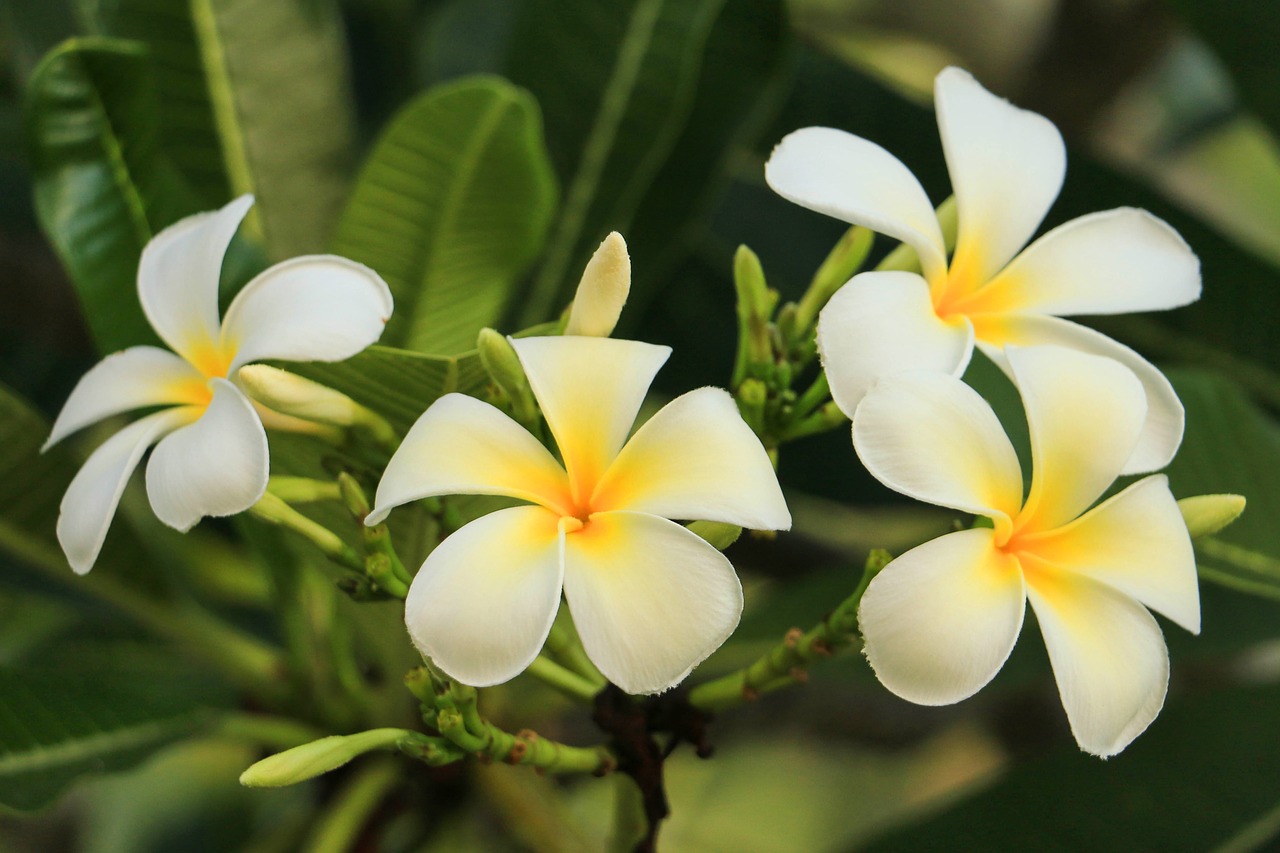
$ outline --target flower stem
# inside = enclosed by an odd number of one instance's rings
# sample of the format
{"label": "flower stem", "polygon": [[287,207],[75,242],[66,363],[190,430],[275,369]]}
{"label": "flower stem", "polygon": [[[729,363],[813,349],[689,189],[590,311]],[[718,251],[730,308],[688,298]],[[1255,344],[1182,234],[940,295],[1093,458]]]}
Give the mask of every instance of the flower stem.
{"label": "flower stem", "polygon": [[307,517],[271,492],[267,493],[248,510],[252,515],[269,523],[289,530],[302,536],[312,542],[329,558],[340,565],[360,571],[364,570],[364,562],[355,551],[330,530]]}
{"label": "flower stem", "polygon": [[568,696],[588,704],[590,704],[596,694],[603,685],[598,686],[580,675],[564,667],[545,656],[539,655],[529,666],[526,672]]}
{"label": "flower stem", "polygon": [[547,650],[557,663],[589,684],[593,686],[592,696],[607,684],[607,680],[594,664],[587,656],[579,638],[574,630],[558,617],[553,624],[545,645]]}
{"label": "flower stem", "polygon": [[876,549],[868,556],[860,583],[854,592],[813,628],[806,633],[797,628],[791,629],[780,643],[747,667],[693,688],[687,698],[691,705],[706,711],[718,711],[756,699],[762,694],[799,681],[804,681],[806,668],[819,658],[829,656],[838,648],[847,644],[856,628],[858,606],[870,582],[892,558],[886,551]]}

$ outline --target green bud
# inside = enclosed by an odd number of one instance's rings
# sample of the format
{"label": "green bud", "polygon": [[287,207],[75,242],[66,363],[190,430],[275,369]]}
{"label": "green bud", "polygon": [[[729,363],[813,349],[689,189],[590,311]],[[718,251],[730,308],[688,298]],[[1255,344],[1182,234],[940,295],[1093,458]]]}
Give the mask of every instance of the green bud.
{"label": "green bud", "polygon": [[356,479],[345,471],[338,474],[337,485],[340,496],[350,512],[361,521],[369,514],[370,508],[367,497]]}
{"label": "green bud", "polygon": [[742,535],[742,527],[721,522],[695,521],[686,525],[689,530],[702,538],[718,550],[722,551],[734,543]]}
{"label": "green bud", "polygon": [[[891,252],[876,266],[875,270],[899,270],[917,272],[921,270],[920,262],[916,251],[905,243],[900,245]],[[945,249],[949,252],[954,249],[958,225],[957,207],[954,196],[947,198],[935,211],[942,231]]]}
{"label": "green bud", "polygon": [[256,763],[243,772],[239,780],[242,785],[249,787],[278,787],[290,785],[313,778],[342,766],[361,754],[377,750],[396,749],[402,739],[419,737],[418,733],[403,729],[382,728],[344,736],[331,736],[296,747],[266,758]]}
{"label": "green bud", "polygon": [[765,383],[759,379],[753,378],[747,378],[739,385],[736,395],[740,412],[745,422],[759,435],[763,434],[765,423],[764,411],[768,396],[768,389]]}
{"label": "green bud", "polygon": [[319,383],[268,365],[256,364],[242,367],[236,376],[250,397],[268,408],[280,413],[312,422],[346,428],[359,427],[368,431],[382,444],[393,450],[397,443],[396,433],[383,418],[340,392]]}
{"label": "green bud", "polygon": [[778,297],[777,292],[768,289],[762,267],[757,256],[747,246],[739,246],[734,258],[734,279],[737,296],[737,314],[739,322],[739,345],[731,384],[736,387],[748,374],[755,375],[763,365],[771,365],[774,359],[769,325]]}
{"label": "green bud", "polygon": [[845,232],[818,269],[797,306],[797,327],[799,333],[811,331],[821,310],[835,293],[855,274],[860,270],[873,244],[874,234],[868,229],[857,225]]}
{"label": "green bud", "polygon": [[522,366],[510,340],[491,328],[482,328],[477,339],[477,349],[482,362],[492,380],[511,402],[516,420],[529,429],[538,421],[537,406]]}
{"label": "green bud", "polygon": [[1234,494],[1213,494],[1189,497],[1177,501],[1192,540],[1216,533],[1229,525],[1237,519],[1245,509],[1246,500],[1243,496]]}

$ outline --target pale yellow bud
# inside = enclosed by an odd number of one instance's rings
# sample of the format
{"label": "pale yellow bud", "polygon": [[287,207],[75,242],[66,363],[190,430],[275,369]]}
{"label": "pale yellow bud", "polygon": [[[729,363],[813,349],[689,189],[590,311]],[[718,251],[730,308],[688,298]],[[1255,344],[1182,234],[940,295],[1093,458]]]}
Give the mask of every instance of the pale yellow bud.
{"label": "pale yellow bud", "polygon": [[600,245],[588,263],[578,286],[564,335],[608,337],[613,330],[629,294],[631,276],[630,261],[625,241],[618,232],[611,232]]}
{"label": "pale yellow bud", "polygon": [[358,420],[359,405],[342,393],[305,378],[271,366],[256,364],[242,367],[237,375],[240,383],[250,397],[277,412],[308,420],[340,426],[350,426]]}
{"label": "pale yellow bud", "polygon": [[250,787],[279,787],[298,783],[338,768],[359,755],[376,750],[396,749],[401,741],[414,738],[417,733],[403,729],[383,728],[350,735],[326,737],[265,758],[245,770],[240,777],[240,784]]}
{"label": "pale yellow bud", "polygon": [[1244,496],[1233,494],[1213,494],[1184,498],[1178,501],[1178,505],[1188,529],[1191,538],[1195,539],[1218,532],[1236,520],[1244,510],[1246,502]]}

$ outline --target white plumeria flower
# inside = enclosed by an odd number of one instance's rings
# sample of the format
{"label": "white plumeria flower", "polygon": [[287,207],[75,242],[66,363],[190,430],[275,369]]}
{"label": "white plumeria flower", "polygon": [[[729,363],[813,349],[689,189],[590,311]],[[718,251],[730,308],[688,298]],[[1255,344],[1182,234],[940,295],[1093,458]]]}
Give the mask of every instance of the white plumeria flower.
{"label": "white plumeria flower", "polygon": [[962,374],[976,345],[1008,373],[1005,345],[1056,344],[1111,357],[1131,368],[1143,383],[1149,408],[1142,438],[1125,467],[1126,474],[1155,470],[1170,462],[1182,438],[1183,410],[1169,382],[1148,361],[1120,343],[1060,316],[1111,314],[1174,308],[1196,300],[1200,293],[1199,261],[1172,227],[1143,210],[1123,208],[1083,216],[1055,228],[1023,250],[1059,192],[1065,172],[1065,150],[1059,131],[1043,116],[1017,108],[983,89],[967,72],[949,67],[936,77],[935,94],[938,123],[957,205],[958,228],[955,252],[948,263],[941,227],[924,189],[901,162],[878,145],[839,130],[817,127],[798,130],[782,140],[765,167],[769,186],[791,201],[850,223],[866,226],[910,245],[919,256],[923,274],[887,271],[858,274],[832,298],[819,318],[818,343],[835,401],[851,418],[860,399],[880,377],[906,369],[933,369]]}
{"label": "white plumeria flower", "polygon": [[425,497],[458,494],[503,495],[531,503],[486,514],[451,534],[431,553],[413,581],[406,600],[406,622],[414,643],[446,673],[464,683],[482,687],[509,680],[533,662],[549,633],[563,590],[589,659],[614,683],[631,694],[662,692],[679,682],[729,636],[740,619],[743,592],[730,562],[710,544],[671,519],[702,519],[758,529],[788,529],[791,518],[767,454],[725,390],[707,387],[686,393],[663,408],[626,440],[653,377],[671,353],[668,347],[602,337],[568,336],[511,340],[559,449],[563,466],[536,438],[494,407],[458,393],[439,398],[417,421],[385,470],[368,523],[378,524],[393,507]]}
{"label": "white plumeria flower", "polygon": [[265,409],[260,412],[235,383],[238,369],[256,360],[335,361],[348,358],[378,339],[393,309],[390,291],[375,271],[335,255],[299,257],[270,267],[244,286],[220,321],[218,306],[220,267],[229,243],[254,199],[244,195],[217,211],[188,217],[157,234],[142,251],[138,275],[138,294],[149,323],[173,352],[151,346],[136,346],[108,356],[81,378],[58,416],[45,448],[104,418],[142,407],[167,406],[122,429],[96,449],[76,475],[62,500],[56,533],[74,571],[86,574],[98,556],[128,478],[150,446],[159,442],[145,470],[148,497],[158,519],[184,532],[206,516],[224,516],[244,511],[263,495],[268,479],[268,446],[262,418],[287,419]]}
{"label": "white plumeria flower", "polygon": [[1023,399],[1031,440],[1033,475],[1026,500],[1017,455],[990,407],[961,380],[939,372],[912,371],[883,379],[865,396],[853,419],[854,446],[869,471],[884,484],[915,499],[991,518],[993,526],[950,533],[907,552],[888,565],[869,585],[858,612],[867,656],[881,682],[895,694],[919,704],[942,705],[968,698],[991,680],[1010,654],[1022,625],[1028,598],[1040,625],[1072,731],[1083,750],[1104,757],[1118,753],[1149,725],[1163,705],[1169,673],[1168,655],[1159,626],[1146,608],[1159,612],[1193,633],[1199,632],[1200,614],[1195,562],[1186,526],[1164,475],[1150,475],[1090,509],[1119,474],[1140,436],[1146,414],[1144,389],[1132,372],[1113,360],[1055,346],[1007,349],[1007,362]]}

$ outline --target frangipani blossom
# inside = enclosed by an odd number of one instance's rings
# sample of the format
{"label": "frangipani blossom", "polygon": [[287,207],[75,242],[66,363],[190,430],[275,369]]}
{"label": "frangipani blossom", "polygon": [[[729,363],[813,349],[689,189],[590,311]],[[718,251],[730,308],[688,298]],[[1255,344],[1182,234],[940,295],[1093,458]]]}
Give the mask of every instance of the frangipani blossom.
{"label": "frangipani blossom", "polygon": [[835,401],[851,418],[860,400],[880,377],[903,370],[930,369],[962,374],[976,346],[1008,372],[1005,345],[1056,344],[1111,357],[1131,368],[1144,385],[1148,417],[1126,474],[1155,470],[1169,463],[1182,438],[1183,409],[1165,376],[1135,352],[1098,332],[1060,318],[1064,315],[1111,314],[1174,308],[1196,300],[1200,293],[1199,263],[1173,228],[1145,211],[1123,208],[1083,216],[1055,228],[1025,248],[1061,188],[1065,171],[1065,147],[1053,123],[987,92],[967,72],[949,67],[936,77],[935,94],[938,123],[957,205],[958,226],[955,252],[948,263],[942,230],[924,189],[901,162],[878,145],[839,130],[817,127],[798,130],[781,141],[765,168],[770,187],[789,200],[850,223],[865,226],[910,245],[918,254],[924,275],[886,271],[858,274],[830,300],[819,320],[818,343]]}
{"label": "frangipani blossom", "polygon": [[1198,634],[1200,617],[1195,561],[1185,523],[1163,475],[1150,475],[1090,509],[1119,474],[1140,436],[1146,413],[1144,390],[1131,371],[1112,360],[1060,347],[1009,348],[1006,361],[1023,398],[1031,439],[1033,475],[1025,502],[1018,457],[990,407],[961,380],[938,372],[912,371],[883,379],[865,396],[853,419],[854,448],[870,472],[885,485],[919,500],[991,518],[993,526],[950,533],[903,553],[872,580],[860,605],[859,619],[868,659],[882,683],[895,694],[919,704],[943,705],[967,698],[991,680],[1010,654],[1022,626],[1027,599],[1039,622],[1071,728],[1082,750],[1104,757],[1118,753],[1149,725],[1163,705],[1169,673],[1167,649],[1149,608]]}
{"label": "frangipani blossom", "polygon": [[456,494],[504,495],[531,504],[494,511],[454,531],[429,556],[413,581],[406,601],[406,623],[414,643],[446,673],[464,683],[483,687],[511,679],[534,661],[547,637],[564,592],[587,655],[609,679],[629,693],[656,693],[674,686],[726,639],[738,623],[743,603],[741,586],[729,561],[714,547],[672,519],[702,519],[758,529],[787,529],[791,519],[767,454],[725,390],[702,387],[673,400],[627,438],[653,377],[671,352],[667,347],[605,337],[563,336],[511,340],[559,450],[559,461],[532,435],[494,407],[461,394],[445,394],[421,416],[387,466],[368,523],[377,524],[394,507],[423,497]]}
{"label": "frangipani blossom", "polygon": [[267,485],[269,458],[263,421],[285,423],[285,417],[255,406],[235,383],[238,369],[257,360],[334,361],[348,358],[378,339],[393,307],[390,291],[375,271],[337,256],[304,256],[268,268],[242,288],[220,321],[218,303],[220,267],[229,243],[254,200],[244,195],[217,211],[188,217],[157,234],[142,251],[138,275],[138,294],[147,319],[172,352],[153,346],[135,346],[106,357],[81,378],[58,416],[45,448],[104,418],[142,407],[166,406],[122,429],[95,450],[70,484],[61,504],[56,534],[74,571],[87,573],[97,558],[129,476],[150,446],[159,442],[145,470],[148,498],[159,520],[184,532],[206,516],[225,516],[245,510],[261,497]]}

